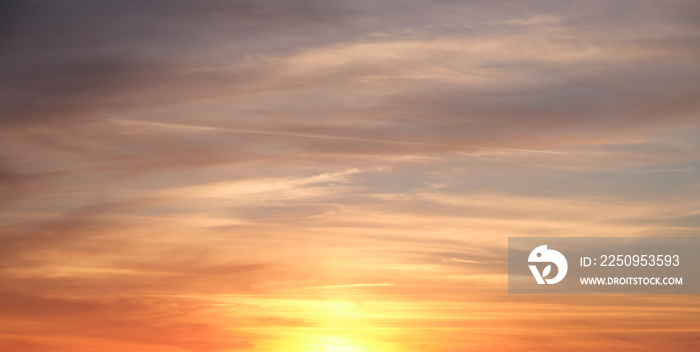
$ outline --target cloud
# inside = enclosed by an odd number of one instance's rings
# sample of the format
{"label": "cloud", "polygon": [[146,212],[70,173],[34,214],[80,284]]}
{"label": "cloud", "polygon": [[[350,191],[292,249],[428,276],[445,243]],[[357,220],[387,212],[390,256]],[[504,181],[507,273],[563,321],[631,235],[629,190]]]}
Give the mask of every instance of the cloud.
{"label": "cloud", "polygon": [[[136,2],[103,2],[99,4],[88,2],[11,2],[3,4],[5,16],[0,43],[4,50],[0,58],[3,67],[0,77],[10,89],[3,90],[0,105],[3,117],[0,122],[5,127],[52,121],[57,124],[64,124],[72,120],[85,118],[105,109],[117,109],[134,104],[133,90],[162,89],[185,69],[176,58],[177,54],[190,55],[186,50],[200,50],[198,39],[209,33],[233,33],[244,38],[247,43],[254,43],[261,30],[269,34],[276,28],[295,23],[304,27],[309,22],[322,24],[337,22],[340,14],[335,5],[323,3],[297,2],[292,5],[285,2],[235,2],[211,1],[195,6],[185,1],[172,1],[165,6],[158,1]],[[192,83],[190,79],[176,83],[183,86]],[[246,52],[239,49],[236,56],[239,60]],[[175,27],[168,23],[179,23]]]}
{"label": "cloud", "polygon": [[[54,346],[61,346],[61,336],[72,338],[77,346],[89,344],[109,346],[111,340],[118,344],[145,344],[191,351],[216,351],[225,348],[244,348],[250,346],[247,337],[236,337],[229,333],[223,333],[212,324],[192,319],[197,311],[201,311],[204,303],[191,300],[170,298],[166,299],[122,298],[107,297],[103,298],[92,297],[70,298],[39,296],[22,292],[1,292],[0,296],[4,299],[2,319],[21,319],[35,324],[31,331],[21,326],[9,327],[5,330],[5,334],[25,337],[15,338],[15,342],[4,342],[31,351],[31,346],[44,345],[40,348],[48,348],[54,339]],[[43,341],[27,338],[31,334],[41,334],[46,337]],[[61,327],[43,323],[47,320],[61,320]],[[90,330],[75,334],[76,329],[83,330],[89,324]],[[215,342],[225,337],[229,342]],[[70,349],[58,347],[61,351]],[[98,339],[106,342],[99,343]]]}
{"label": "cloud", "polygon": [[697,227],[698,191],[698,21],[699,6],[694,1],[576,1],[570,2],[514,1],[167,1],[4,1],[0,6],[0,254],[0,324],[0,349],[19,351],[124,351],[317,350],[319,340],[359,350],[553,350],[565,345],[569,350],[663,348],[692,350],[697,327],[692,324],[693,298],[512,297],[505,294],[507,236],[588,236],[693,235]]}

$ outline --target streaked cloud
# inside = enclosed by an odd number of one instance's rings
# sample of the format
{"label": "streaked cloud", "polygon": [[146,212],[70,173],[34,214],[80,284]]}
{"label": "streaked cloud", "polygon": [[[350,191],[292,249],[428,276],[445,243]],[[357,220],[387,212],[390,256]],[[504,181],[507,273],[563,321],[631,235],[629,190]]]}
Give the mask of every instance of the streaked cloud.
{"label": "streaked cloud", "polygon": [[378,351],[589,350],[639,351],[646,348],[693,352],[698,344],[697,299],[689,296],[551,297],[506,295],[506,245],[508,236],[696,236],[699,224],[699,145],[700,7],[695,1],[355,1],[145,1],[5,1],[0,7],[0,281],[0,351],[203,351]]}

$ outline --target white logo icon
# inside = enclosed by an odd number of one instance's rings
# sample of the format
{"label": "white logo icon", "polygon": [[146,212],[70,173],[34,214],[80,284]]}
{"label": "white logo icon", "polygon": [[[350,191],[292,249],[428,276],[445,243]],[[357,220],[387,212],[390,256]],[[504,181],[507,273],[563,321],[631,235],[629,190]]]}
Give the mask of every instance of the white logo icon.
{"label": "white logo icon", "polygon": [[553,263],[557,268],[557,274],[555,277],[548,279],[544,279],[551,271],[551,264],[545,267],[542,273],[540,273],[535,265],[528,265],[538,284],[555,284],[561,281],[566,275],[568,268],[568,264],[565,257],[559,252],[555,250],[547,249],[547,245],[543,245],[534,249],[530,254],[528,258],[528,262],[533,263]]}

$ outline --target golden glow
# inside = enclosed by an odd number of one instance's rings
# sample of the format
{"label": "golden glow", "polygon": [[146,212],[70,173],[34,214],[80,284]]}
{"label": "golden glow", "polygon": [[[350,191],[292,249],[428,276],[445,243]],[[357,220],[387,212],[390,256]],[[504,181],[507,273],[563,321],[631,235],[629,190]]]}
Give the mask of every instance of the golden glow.
{"label": "golden glow", "polygon": [[697,296],[507,295],[507,240],[512,236],[698,236],[700,225],[700,1],[372,1],[104,1],[78,6],[72,1],[3,1],[0,46],[0,352],[472,352],[697,351],[700,324]]}

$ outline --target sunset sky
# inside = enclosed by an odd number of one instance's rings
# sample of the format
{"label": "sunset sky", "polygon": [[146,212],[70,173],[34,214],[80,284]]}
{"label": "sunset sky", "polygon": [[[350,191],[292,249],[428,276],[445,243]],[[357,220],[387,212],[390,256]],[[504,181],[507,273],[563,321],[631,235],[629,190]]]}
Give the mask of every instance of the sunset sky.
{"label": "sunset sky", "polygon": [[697,0],[639,1],[353,0],[240,1],[130,0],[5,0],[0,3],[0,352],[303,352],[698,351],[700,347],[700,297],[692,295],[509,295],[507,291],[507,237],[700,236],[700,4]]}

